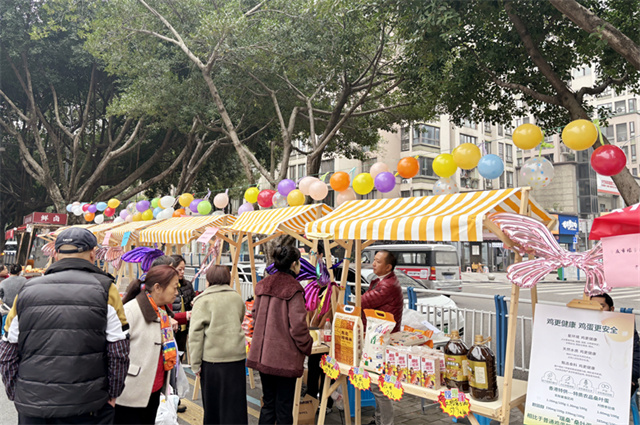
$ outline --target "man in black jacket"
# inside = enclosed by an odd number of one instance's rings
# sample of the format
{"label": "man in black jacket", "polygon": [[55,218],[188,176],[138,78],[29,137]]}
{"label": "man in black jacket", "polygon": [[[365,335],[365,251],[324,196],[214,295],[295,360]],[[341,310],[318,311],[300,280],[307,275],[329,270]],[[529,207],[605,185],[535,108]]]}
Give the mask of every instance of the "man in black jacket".
{"label": "man in black jacket", "polygon": [[121,299],[111,276],[95,266],[95,248],[97,244],[95,236],[86,229],[70,228],[60,233],[55,242],[56,262],[47,269],[44,276],[30,281],[20,291],[8,316],[5,327],[6,335],[0,343],[0,370],[9,400],[14,400],[20,424],[109,424],[113,422],[115,401],[122,391],[129,364],[129,349],[128,328]]}

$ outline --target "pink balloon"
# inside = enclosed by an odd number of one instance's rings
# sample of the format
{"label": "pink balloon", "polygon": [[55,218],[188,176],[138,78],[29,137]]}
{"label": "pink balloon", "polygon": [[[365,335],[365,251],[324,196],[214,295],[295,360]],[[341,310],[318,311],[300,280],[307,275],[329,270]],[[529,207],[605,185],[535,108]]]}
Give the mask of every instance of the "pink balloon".
{"label": "pink balloon", "polygon": [[300,180],[299,185],[299,189],[305,196],[309,196],[310,195],[309,190],[310,190],[310,186],[315,182],[316,182],[320,180],[314,177],[307,176]]}
{"label": "pink balloon", "polygon": [[344,191],[338,193],[336,201],[336,205],[341,205],[342,203],[356,199],[356,194],[353,190],[352,188],[349,188]]}
{"label": "pink balloon", "polygon": [[324,199],[328,194],[328,186],[323,181],[317,180],[310,185],[309,190],[309,195],[313,199],[318,201]]}
{"label": "pink balloon", "polygon": [[378,163],[375,163],[371,166],[370,171],[371,176],[375,179],[375,177],[379,174],[383,172],[390,172],[389,168],[388,167],[385,163],[381,162],[376,162]]}

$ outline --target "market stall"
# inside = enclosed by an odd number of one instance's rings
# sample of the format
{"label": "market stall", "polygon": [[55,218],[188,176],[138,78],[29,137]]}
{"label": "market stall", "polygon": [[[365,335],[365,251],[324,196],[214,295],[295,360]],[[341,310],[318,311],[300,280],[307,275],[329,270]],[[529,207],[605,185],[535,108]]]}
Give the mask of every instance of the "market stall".
{"label": "market stall", "polygon": [[[326,216],[308,224],[306,228],[306,236],[345,243],[355,241],[356,290],[356,308],[361,306],[361,250],[376,241],[482,241],[483,229],[492,232],[508,247],[514,244],[489,218],[490,214],[506,212],[528,215],[548,225],[553,222],[553,218],[529,197],[529,187],[499,190],[471,192],[415,198],[407,198],[348,201]],[[509,424],[510,409],[517,407],[522,409],[526,396],[526,382],[513,379],[514,350],[517,330],[516,325],[520,287],[512,284],[507,343],[505,376],[499,379],[500,393],[498,400],[491,402],[472,402],[470,411],[504,423]],[[359,359],[354,359],[354,364],[338,364],[340,374],[335,384],[331,385],[329,379],[325,380],[318,423],[324,424],[327,400],[331,393],[342,385],[344,397],[347,393],[346,386],[348,373],[359,364]],[[440,391],[403,382],[404,392],[435,401],[440,396]],[[356,423],[360,424],[360,392],[356,390]],[[537,301],[537,291],[532,287],[531,298],[534,305]],[[372,382],[377,382],[379,375],[370,372]],[[470,423],[478,424],[477,418],[469,414]],[[349,425],[349,412],[344,415]],[[515,260],[520,261],[521,257],[517,255]],[[352,256],[348,250],[346,258]],[[349,269],[346,264],[342,271]]]}

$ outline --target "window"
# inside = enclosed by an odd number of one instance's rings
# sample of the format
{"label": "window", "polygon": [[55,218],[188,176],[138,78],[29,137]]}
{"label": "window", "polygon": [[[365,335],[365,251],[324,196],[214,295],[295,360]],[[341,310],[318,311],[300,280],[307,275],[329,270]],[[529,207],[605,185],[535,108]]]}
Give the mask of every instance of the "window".
{"label": "window", "polygon": [[638,176],[638,173],[637,168],[632,168],[632,175],[634,176]]}
{"label": "window", "polygon": [[543,157],[552,163],[554,163],[554,154],[545,154],[547,155],[542,155]]}
{"label": "window", "polygon": [[628,146],[622,146],[622,148],[621,148],[624,153],[627,158],[629,157],[629,151]]}
{"label": "window", "polygon": [[302,178],[306,176],[306,164],[299,164],[297,168],[298,174],[298,178]]}
{"label": "window", "polygon": [[634,143],[629,146],[631,146],[630,151],[631,149],[631,160],[632,162],[636,162],[636,144]]}
{"label": "window", "polygon": [[607,139],[612,140],[613,140],[614,136],[614,131],[613,127],[606,127],[601,130],[603,130],[603,134]]}
{"label": "window", "polygon": [[505,174],[503,173],[499,178],[499,188],[501,189],[505,189]]}
{"label": "window", "polygon": [[614,105],[616,115],[617,114],[625,114],[626,112],[626,102],[624,101],[616,101]]}
{"label": "window", "polygon": [[409,128],[408,126],[401,129],[401,151],[408,151],[410,148],[410,126]]}
{"label": "window", "polygon": [[502,159],[504,159],[504,143],[498,143],[498,156]]}
{"label": "window", "polygon": [[370,170],[372,165],[376,163],[377,162],[377,158],[373,157],[375,158],[370,158],[364,161],[362,161],[362,172],[364,173],[368,173]]}
{"label": "window", "polygon": [[509,188],[513,187],[513,172],[507,172],[506,175],[506,186]]}
{"label": "window", "polygon": [[508,144],[505,145],[506,151],[506,162],[509,163],[513,163],[513,146]]}
{"label": "window", "polygon": [[375,189],[366,195],[362,195],[362,199],[377,199],[379,198],[378,194],[379,192]]}
{"label": "window", "polygon": [[636,99],[634,98],[628,100],[628,111],[631,112],[636,112],[637,110],[637,106]]}
{"label": "window", "polygon": [[491,134],[491,123],[489,122],[485,122],[484,125],[484,130],[485,134]]}
{"label": "window", "polygon": [[440,128],[422,124],[415,127],[413,135],[413,145],[426,145],[440,147]]}
{"label": "window", "polygon": [[400,192],[400,196],[403,198],[406,198],[411,197],[411,191],[407,190],[405,190]]}
{"label": "window", "polygon": [[434,193],[430,190],[419,189],[417,190],[413,190],[413,197],[430,196]]}
{"label": "window", "polygon": [[464,119],[462,123],[463,127],[467,127],[473,129],[477,129],[478,127],[477,123],[474,122],[467,119]]}
{"label": "window", "polygon": [[434,172],[433,171],[433,159],[431,158],[424,157],[420,157],[419,159],[419,163],[420,167],[419,176],[430,177],[434,177],[436,176]]}
{"label": "window", "polygon": [[320,174],[330,173],[334,172],[334,159],[329,159],[331,160],[323,160],[321,163],[320,170]]}
{"label": "window", "polygon": [[629,133],[631,138],[633,138],[635,135],[635,122],[631,121],[633,122],[629,122]]}
{"label": "window", "polygon": [[296,179],[296,175],[295,170],[296,172],[296,167],[295,165],[293,166],[289,166],[288,171],[288,178],[295,181]]}
{"label": "window", "polygon": [[611,87],[607,87],[600,95],[597,96],[600,98],[606,98],[611,97],[612,93],[612,91]]}
{"label": "window", "polygon": [[628,137],[627,134],[627,126],[626,122],[621,124],[616,124],[616,140],[617,142],[621,142],[626,141]]}
{"label": "window", "polygon": [[517,166],[520,167],[521,167],[523,163],[523,159],[521,158],[517,158]]}
{"label": "window", "polygon": [[469,143],[476,144],[477,140],[477,137],[472,136],[464,134],[460,134],[460,144],[467,143]]}
{"label": "window", "polygon": [[503,134],[503,126],[504,125],[500,124],[498,126],[498,134],[499,136],[503,136],[504,132]]}
{"label": "window", "polygon": [[493,189],[493,181],[491,180],[485,179],[484,181],[485,189]]}
{"label": "window", "polygon": [[492,142],[490,141],[485,141],[484,144],[486,154],[491,154],[492,152]]}
{"label": "window", "polygon": [[513,127],[510,125],[509,125],[505,127],[505,133],[507,136],[511,136],[513,131]]}
{"label": "window", "polygon": [[523,124],[527,124],[530,123],[530,118],[528,117],[524,117],[523,120]]}

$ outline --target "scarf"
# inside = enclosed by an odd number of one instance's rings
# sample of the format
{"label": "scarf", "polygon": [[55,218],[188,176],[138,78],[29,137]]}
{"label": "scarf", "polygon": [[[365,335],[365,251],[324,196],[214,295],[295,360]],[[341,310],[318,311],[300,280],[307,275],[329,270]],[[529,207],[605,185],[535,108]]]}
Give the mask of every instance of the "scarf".
{"label": "scarf", "polygon": [[177,348],[172,329],[170,319],[164,308],[159,308],[149,293],[146,293],[150,303],[156,312],[160,320],[161,326],[162,345],[164,365],[164,370],[167,371],[173,369],[177,361]]}

